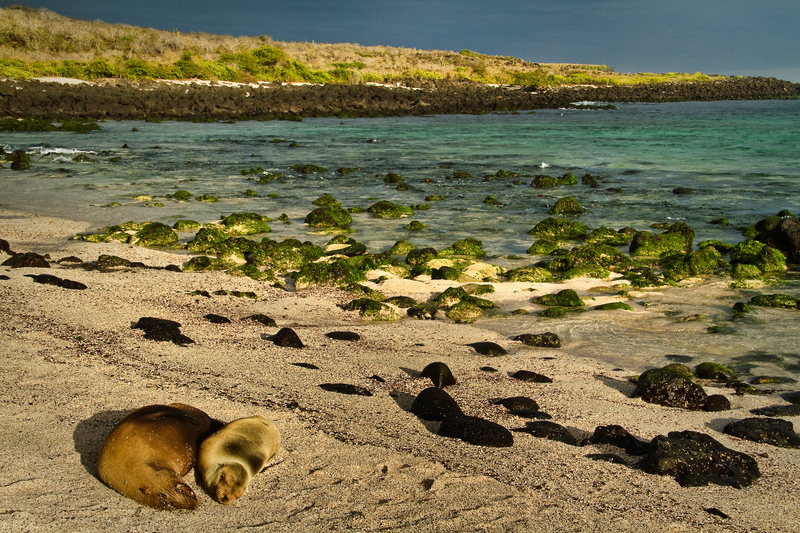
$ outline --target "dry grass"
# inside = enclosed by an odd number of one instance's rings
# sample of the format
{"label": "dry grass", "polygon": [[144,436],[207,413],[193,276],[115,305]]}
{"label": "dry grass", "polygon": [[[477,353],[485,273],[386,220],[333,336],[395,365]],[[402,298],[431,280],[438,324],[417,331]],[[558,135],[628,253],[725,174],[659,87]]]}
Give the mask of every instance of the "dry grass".
{"label": "dry grass", "polygon": [[[301,79],[332,82],[393,81],[406,78],[453,79],[464,78],[486,83],[561,85],[566,83],[621,84],[654,81],[690,81],[710,79],[700,74],[630,75],[614,73],[612,68],[602,65],[578,65],[533,63],[512,57],[483,55],[466,50],[460,52],[346,44],[331,44],[273,41],[269,36],[245,37],[167,31],[65,17],[47,9],[36,9],[14,5],[0,9],[0,75],[11,77],[64,74],[88,78],[112,75],[128,77],[148,77],[147,73],[132,73],[124,68],[125,62],[134,59],[169,68],[152,71],[160,73],[157,77],[172,77],[166,70],[181,78],[181,70],[171,68],[188,55],[200,67],[183,76],[238,81],[253,81],[259,79]],[[234,59],[266,45],[284,52],[283,69],[263,71],[244,68]],[[83,74],[75,65],[104,60],[114,69],[100,69],[98,74]]]}

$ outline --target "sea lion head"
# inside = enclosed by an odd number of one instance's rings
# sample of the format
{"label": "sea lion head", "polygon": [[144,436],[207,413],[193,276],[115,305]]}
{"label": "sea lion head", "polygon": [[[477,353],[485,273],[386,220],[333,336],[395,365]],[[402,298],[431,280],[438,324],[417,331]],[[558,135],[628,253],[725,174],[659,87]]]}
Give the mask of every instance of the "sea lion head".
{"label": "sea lion head", "polygon": [[249,475],[246,469],[242,465],[234,463],[221,464],[208,485],[211,494],[217,502],[224,504],[228,504],[236,500],[242,496],[246,490],[249,482]]}

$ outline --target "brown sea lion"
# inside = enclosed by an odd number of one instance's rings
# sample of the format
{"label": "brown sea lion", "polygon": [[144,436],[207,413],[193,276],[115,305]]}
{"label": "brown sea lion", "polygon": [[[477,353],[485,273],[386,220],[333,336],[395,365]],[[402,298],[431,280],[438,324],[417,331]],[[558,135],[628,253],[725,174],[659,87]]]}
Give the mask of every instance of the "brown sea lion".
{"label": "brown sea lion", "polygon": [[280,434],[274,423],[260,416],[254,416],[233,421],[202,442],[198,457],[197,470],[208,493],[219,503],[228,504],[242,496],[254,476],[261,471],[280,446]]}
{"label": "brown sea lion", "polygon": [[195,466],[199,441],[211,428],[213,422],[207,414],[192,406],[176,403],[169,405],[154,405],[143,407],[128,414],[111,432],[105,439],[98,458],[98,472],[102,481],[116,491],[140,503],[159,509],[195,509],[198,503],[196,495],[190,487],[180,479]]}

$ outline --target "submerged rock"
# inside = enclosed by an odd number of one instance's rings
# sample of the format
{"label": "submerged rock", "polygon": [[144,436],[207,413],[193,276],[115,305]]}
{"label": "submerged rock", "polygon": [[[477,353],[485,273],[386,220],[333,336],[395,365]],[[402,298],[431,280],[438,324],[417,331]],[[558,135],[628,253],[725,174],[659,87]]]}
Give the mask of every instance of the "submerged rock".
{"label": "submerged rock", "polygon": [[710,484],[725,485],[741,488],[751,485],[760,475],[757,461],[748,455],[727,448],[708,435],[692,431],[671,432],[666,436],[658,436],[650,443],[650,450],[640,464],[641,468],[647,473],[673,476],[681,486],[704,486]]}

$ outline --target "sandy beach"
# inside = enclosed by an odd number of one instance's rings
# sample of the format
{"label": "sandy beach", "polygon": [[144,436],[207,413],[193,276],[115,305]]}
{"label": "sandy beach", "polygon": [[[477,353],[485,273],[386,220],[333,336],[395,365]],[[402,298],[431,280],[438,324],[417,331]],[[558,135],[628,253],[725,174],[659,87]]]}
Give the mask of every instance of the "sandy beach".
{"label": "sandy beach", "polygon": [[[735,396],[730,389],[706,387],[708,394],[725,394],[734,409],[716,413],[667,408],[632,398],[631,370],[572,355],[568,344],[558,349],[534,348],[478,327],[444,320],[371,323],[337,306],[354,297],[333,288],[288,292],[257,281],[216,272],[189,273],[141,268],[104,272],[56,263],[69,255],[88,263],[107,253],[151,266],[182,265],[189,256],[117,243],[96,244],[69,239],[89,229],[86,223],[1,211],[0,234],[15,252],[50,254],[51,269],[0,267],[1,281],[0,372],[0,531],[466,531],[621,531],[792,532],[800,529],[800,451],[735,439],[720,431],[730,421],[750,417],[749,410],[782,402],[776,396]],[[97,454],[106,435],[126,413],[146,404],[187,403],[224,422],[257,414],[276,422],[283,446],[241,499],[226,507],[211,500],[190,472],[186,479],[201,500],[197,510],[169,512],[147,508],[107,488],[97,477]],[[459,383],[446,389],[467,414],[483,417],[511,429],[524,427],[526,421],[489,402],[493,397],[528,396],[581,441],[600,425],[618,424],[645,441],[672,431],[691,430],[706,433],[726,446],[755,457],[762,475],[750,487],[682,487],[673,479],[586,458],[589,453],[626,453],[609,445],[572,446],[514,431],[514,445],[505,449],[477,446],[437,435],[438,422],[424,422],[409,411],[413,398],[431,382],[417,373],[434,360],[448,364]],[[131,325],[144,316],[180,321],[181,332],[196,342],[185,346],[147,340]],[[396,282],[380,286],[386,296],[407,295],[422,299],[454,283]],[[529,301],[531,284],[497,284],[497,292],[483,297],[499,301]],[[267,338],[283,327],[293,328],[306,346],[302,349],[277,347]],[[36,283],[26,276],[43,272],[86,284],[86,291]],[[321,390],[321,383],[349,383],[370,389],[374,396],[352,396]],[[499,357],[480,356],[468,343],[497,342],[510,353]],[[509,377],[519,369],[551,376],[553,383],[527,383]],[[332,340],[325,333],[350,330],[362,336],[358,342]],[[242,319],[257,312],[275,318],[277,328]],[[213,293],[219,290],[256,292],[257,300]],[[210,312],[230,318],[231,324],[214,324],[202,317]],[[560,284],[585,294],[590,285],[586,280]],[[188,295],[194,290],[207,290],[211,298]],[[294,365],[302,362],[318,366],[316,370]]]}

